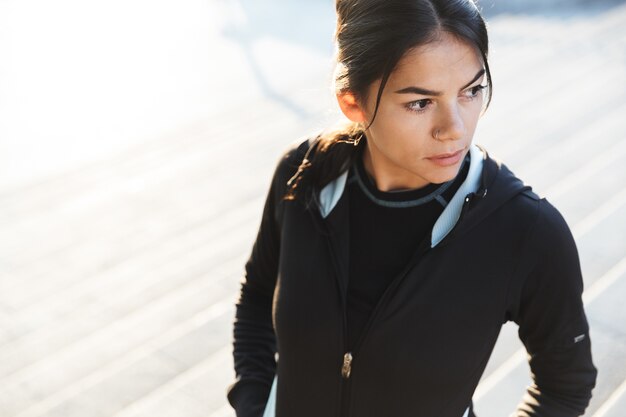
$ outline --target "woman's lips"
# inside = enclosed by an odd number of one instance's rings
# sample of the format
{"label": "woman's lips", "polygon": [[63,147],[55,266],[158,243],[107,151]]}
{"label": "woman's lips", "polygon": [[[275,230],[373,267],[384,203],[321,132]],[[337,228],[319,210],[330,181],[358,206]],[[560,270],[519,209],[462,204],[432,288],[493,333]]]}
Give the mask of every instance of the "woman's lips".
{"label": "woman's lips", "polygon": [[441,166],[448,166],[456,164],[460,160],[462,156],[463,149],[462,149],[452,154],[444,154],[427,158],[429,160],[435,164]]}

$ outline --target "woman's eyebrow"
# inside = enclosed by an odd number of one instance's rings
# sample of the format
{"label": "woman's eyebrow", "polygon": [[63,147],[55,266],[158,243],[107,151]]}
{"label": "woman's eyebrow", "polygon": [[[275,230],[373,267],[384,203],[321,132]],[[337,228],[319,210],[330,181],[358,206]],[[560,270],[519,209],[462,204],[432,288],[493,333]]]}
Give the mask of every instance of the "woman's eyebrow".
{"label": "woman's eyebrow", "polygon": [[[395,93],[400,94],[415,94],[433,96],[441,96],[443,93],[426,89],[419,87],[411,86],[395,91]],[[473,78],[473,79],[463,86],[460,90],[463,90],[471,85],[486,73],[485,69],[481,69]]]}

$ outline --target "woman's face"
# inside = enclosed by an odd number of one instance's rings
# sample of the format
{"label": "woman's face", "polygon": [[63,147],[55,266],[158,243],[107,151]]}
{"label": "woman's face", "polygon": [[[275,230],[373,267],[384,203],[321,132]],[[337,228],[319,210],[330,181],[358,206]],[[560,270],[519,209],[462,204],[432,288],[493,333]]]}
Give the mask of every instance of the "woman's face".
{"label": "woman's face", "polygon": [[[433,183],[443,183],[455,177],[470,146],[483,103],[483,92],[485,77],[481,56],[471,45],[443,32],[439,40],[411,50],[405,54],[391,74],[384,89],[374,123],[366,131],[367,147],[364,151],[364,163],[367,171],[373,177],[380,191],[417,188]],[[380,84],[379,79],[370,86],[367,102],[364,106],[367,122],[371,121]],[[455,157],[443,159],[437,159],[432,157],[459,152]]]}

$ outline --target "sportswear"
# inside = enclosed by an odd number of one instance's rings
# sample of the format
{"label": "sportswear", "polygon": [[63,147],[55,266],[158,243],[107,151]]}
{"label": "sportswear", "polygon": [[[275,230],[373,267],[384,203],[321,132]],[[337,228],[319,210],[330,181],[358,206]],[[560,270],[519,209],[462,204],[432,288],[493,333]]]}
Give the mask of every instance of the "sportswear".
{"label": "sportswear", "polygon": [[377,187],[375,181],[366,171],[363,160],[363,151],[366,147],[361,145],[358,149],[346,182],[346,191],[351,209],[349,229],[350,248],[348,284],[346,296],[348,344],[348,351],[357,343],[367,322],[384,291],[401,270],[410,260],[415,250],[415,242],[419,242],[428,236],[435,222],[465,179],[470,165],[470,154],[466,155],[454,179],[441,184],[431,183],[416,189],[404,190],[380,191]]}
{"label": "sportswear", "polygon": [[279,160],[268,192],[257,237],[246,265],[234,323],[234,356],[237,379],[228,389],[228,399],[239,417],[386,417],[459,417],[473,414],[471,399],[493,349],[503,323],[512,320],[519,324],[519,337],[527,348],[533,381],[514,416],[572,417],[582,415],[589,402],[598,372],[592,361],[588,324],[582,301],[583,284],[577,250],[569,226],[556,208],[516,177],[504,164],[490,157],[484,147],[470,145],[470,166],[466,177],[425,238],[415,244],[415,252],[401,271],[391,280],[370,316],[356,345],[347,350],[346,300],[350,253],[350,208],[346,190],[349,168],[319,191],[304,181],[298,187],[300,194],[296,200],[283,200],[288,184],[315,138],[296,143]]}

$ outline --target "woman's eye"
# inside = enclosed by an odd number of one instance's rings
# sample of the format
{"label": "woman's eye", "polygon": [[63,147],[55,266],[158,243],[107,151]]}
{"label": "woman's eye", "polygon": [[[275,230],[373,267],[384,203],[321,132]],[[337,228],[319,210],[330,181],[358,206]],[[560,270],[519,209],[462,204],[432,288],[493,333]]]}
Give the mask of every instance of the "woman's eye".
{"label": "woman's eye", "polygon": [[482,85],[478,85],[473,87],[468,90],[466,90],[465,96],[468,98],[472,99],[477,97],[480,92],[486,88],[487,87]]}
{"label": "woman's eye", "polygon": [[408,103],[406,106],[408,110],[419,113],[423,112],[431,101],[430,99],[421,99],[423,100],[419,100]]}

